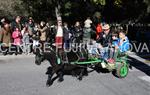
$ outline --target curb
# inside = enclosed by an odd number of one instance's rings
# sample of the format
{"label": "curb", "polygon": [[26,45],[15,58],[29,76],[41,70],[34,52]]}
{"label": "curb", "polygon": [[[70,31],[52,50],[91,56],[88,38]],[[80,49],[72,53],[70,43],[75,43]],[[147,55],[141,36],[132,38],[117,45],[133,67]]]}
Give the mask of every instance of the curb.
{"label": "curb", "polygon": [[9,55],[3,56],[5,55],[0,55],[0,60],[4,60],[17,59],[28,58],[32,58],[36,55],[32,54],[28,55],[22,54],[20,55]]}

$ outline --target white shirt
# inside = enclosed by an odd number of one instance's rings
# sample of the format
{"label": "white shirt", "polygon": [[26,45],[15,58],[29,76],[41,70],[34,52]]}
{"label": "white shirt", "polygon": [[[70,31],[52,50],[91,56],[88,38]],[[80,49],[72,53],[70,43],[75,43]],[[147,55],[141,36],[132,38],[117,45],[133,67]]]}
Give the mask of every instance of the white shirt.
{"label": "white shirt", "polygon": [[61,26],[58,26],[56,37],[63,37],[63,30]]}
{"label": "white shirt", "polygon": [[84,27],[86,28],[90,28],[92,23],[93,22],[89,19],[88,19],[83,23],[85,24]]}
{"label": "white shirt", "polygon": [[21,32],[22,36],[23,36],[25,31],[23,29]]}

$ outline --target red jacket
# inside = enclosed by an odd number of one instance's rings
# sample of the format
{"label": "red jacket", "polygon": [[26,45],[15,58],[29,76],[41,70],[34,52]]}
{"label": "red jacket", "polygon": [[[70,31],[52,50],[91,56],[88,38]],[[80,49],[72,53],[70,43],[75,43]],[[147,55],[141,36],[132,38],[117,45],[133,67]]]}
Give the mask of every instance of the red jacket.
{"label": "red jacket", "polygon": [[18,30],[17,30],[13,32],[12,37],[14,39],[14,43],[12,44],[17,45],[21,45],[22,43],[22,36],[20,31]]}
{"label": "red jacket", "polygon": [[98,39],[101,32],[102,32],[102,28],[101,24],[98,24],[96,28],[96,39]]}

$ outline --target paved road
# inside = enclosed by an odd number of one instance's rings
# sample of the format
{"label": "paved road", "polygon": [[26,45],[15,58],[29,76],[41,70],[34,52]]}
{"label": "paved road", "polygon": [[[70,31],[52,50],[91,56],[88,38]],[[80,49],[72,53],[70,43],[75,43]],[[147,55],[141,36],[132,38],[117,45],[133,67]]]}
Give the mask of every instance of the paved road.
{"label": "paved road", "polygon": [[[75,77],[69,76],[66,75],[63,82],[61,83],[57,82],[57,79],[51,87],[46,87],[45,83],[46,83],[47,76],[45,74],[46,70],[49,65],[46,61],[40,66],[35,65],[34,63],[34,59],[32,55],[27,56],[23,55],[15,57],[14,56],[0,57],[0,95],[150,95],[150,79],[149,74],[150,68],[150,64],[144,63],[143,62],[144,66],[146,67],[142,67],[143,65],[136,66],[131,70],[130,71],[128,76],[124,79],[119,79],[115,77],[110,73],[106,73],[105,75],[104,73],[90,72],[88,76],[84,77],[82,81],[78,81]],[[138,60],[130,59],[135,64],[143,64]],[[144,68],[148,67],[144,70],[141,69]],[[136,58],[138,56],[132,56]]]}

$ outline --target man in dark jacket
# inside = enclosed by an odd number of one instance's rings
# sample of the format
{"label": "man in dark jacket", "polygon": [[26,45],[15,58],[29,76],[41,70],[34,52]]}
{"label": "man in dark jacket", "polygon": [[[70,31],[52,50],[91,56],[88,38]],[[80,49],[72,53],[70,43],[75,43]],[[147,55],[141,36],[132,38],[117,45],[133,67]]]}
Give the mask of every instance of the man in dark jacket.
{"label": "man in dark jacket", "polygon": [[68,49],[69,48],[70,38],[70,31],[68,27],[68,25],[65,21],[63,29],[64,41],[64,45],[65,49]]}
{"label": "man in dark jacket", "polygon": [[105,25],[103,26],[106,26],[102,29],[104,30],[101,41],[100,42],[103,47],[108,47],[110,45],[111,41],[111,34],[109,26]]}
{"label": "man in dark jacket", "polygon": [[107,60],[109,57],[108,53],[109,51],[109,45],[111,44],[111,40],[112,36],[111,38],[110,26],[107,24],[105,24],[102,28],[104,32],[103,33],[101,40],[100,38],[101,48],[101,55],[104,60]]}

